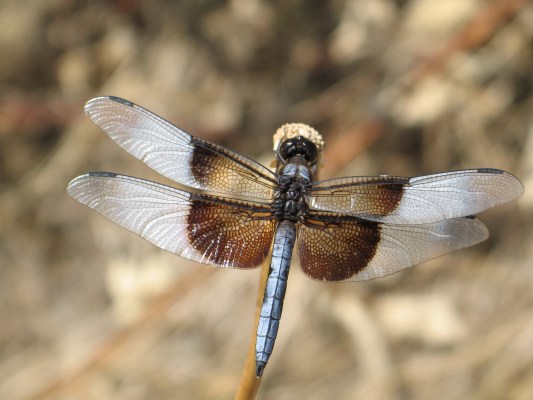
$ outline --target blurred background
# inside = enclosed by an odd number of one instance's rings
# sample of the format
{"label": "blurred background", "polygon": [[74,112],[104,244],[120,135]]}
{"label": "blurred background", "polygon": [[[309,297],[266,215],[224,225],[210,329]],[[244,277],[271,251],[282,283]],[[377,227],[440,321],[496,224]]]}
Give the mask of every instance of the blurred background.
{"label": "blurred background", "polygon": [[524,198],[481,214],[491,233],[490,240],[383,279],[363,283],[327,284],[310,281],[295,267],[291,273],[278,341],[258,394],[259,399],[533,399],[533,253],[531,228],[533,199],[527,188],[533,184],[533,4],[524,0],[428,0],[244,1],[53,1],[1,0],[0,13],[0,399],[230,399],[236,391],[252,331],[259,272],[215,269],[190,262],[158,249],[108,221],[66,196],[67,181],[89,170],[107,170],[169,183],[120,149],[83,115],[83,103],[97,95],[115,95],[134,101],[199,137],[220,144],[268,165],[272,159],[272,135],[283,122],[304,122],[323,133],[327,145],[321,178],[348,175],[419,175],[457,169],[488,167],[504,169],[518,176],[527,187]]}

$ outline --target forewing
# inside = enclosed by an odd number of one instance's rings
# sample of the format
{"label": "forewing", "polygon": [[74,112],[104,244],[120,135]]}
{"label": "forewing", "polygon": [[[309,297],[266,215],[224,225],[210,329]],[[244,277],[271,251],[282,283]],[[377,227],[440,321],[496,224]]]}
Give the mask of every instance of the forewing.
{"label": "forewing", "polygon": [[482,222],[474,218],[459,218],[419,225],[389,225],[329,214],[315,213],[301,226],[298,235],[297,244],[300,267],[306,275],[315,280],[332,281],[356,281],[373,279],[385,276],[445,254],[451,251],[479,243],[488,237],[488,231]]}
{"label": "forewing", "polygon": [[93,122],[109,135],[121,147],[159,173],[181,184],[203,190],[267,200],[271,200],[276,181],[273,172],[254,161],[217,145],[202,140],[192,136],[158,116],[145,109],[126,100],[115,97],[99,97],[91,100],[85,105],[85,112]]}
{"label": "forewing", "polygon": [[525,192],[522,183],[514,176],[501,170],[491,169],[476,169],[442,173],[412,178],[404,177],[351,177],[334,179],[318,182],[310,187],[307,197],[310,206],[316,209],[349,214],[372,221],[396,224],[422,224],[473,215],[495,206],[516,199]]}
{"label": "forewing", "polygon": [[69,183],[67,190],[72,197],[96,211],[117,224],[137,234],[159,247],[183,257],[198,262],[222,267],[239,268],[253,268],[259,266],[267,255],[273,238],[275,222],[267,205],[257,202],[246,202],[211,196],[194,194],[149,181],[111,173],[99,172],[79,176]]}

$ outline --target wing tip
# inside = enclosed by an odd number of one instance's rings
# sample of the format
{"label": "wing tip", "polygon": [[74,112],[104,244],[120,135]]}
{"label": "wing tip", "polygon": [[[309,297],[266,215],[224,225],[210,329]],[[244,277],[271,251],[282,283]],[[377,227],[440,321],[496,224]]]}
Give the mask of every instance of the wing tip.
{"label": "wing tip", "polygon": [[525,189],[523,183],[517,177],[510,173],[499,169],[491,168],[479,168],[475,171],[482,174],[502,175],[502,178],[505,179],[509,186],[508,190],[510,195],[504,202],[510,201],[516,199],[520,197],[524,194]]}
{"label": "wing tip", "polygon": [[96,171],[98,172],[89,172],[81,176],[96,177],[100,177],[115,178],[119,176],[119,174],[112,172],[100,171]]}
{"label": "wing tip", "polygon": [[515,176],[509,173],[506,173],[507,175],[511,180],[513,184],[513,196],[511,200],[513,200],[522,197],[525,191],[525,188],[523,183]]}
{"label": "wing tip", "polygon": [[99,171],[97,172],[89,172],[78,176],[74,178],[67,184],[66,191],[70,196],[75,197],[74,195],[77,185],[88,178],[98,177],[109,178],[115,178],[120,175],[112,172],[105,172]]}
{"label": "wing tip", "polygon": [[443,221],[444,222],[448,221],[451,229],[450,233],[459,237],[463,237],[463,245],[458,247],[452,251],[458,250],[459,249],[473,246],[486,240],[489,238],[489,230],[484,222],[483,222],[475,216],[470,215],[465,217],[453,218]]}
{"label": "wing tip", "polygon": [[66,191],[68,195],[77,200],[78,200],[78,193],[80,182],[82,182],[88,175],[89,174],[84,174],[74,178],[67,184]]}
{"label": "wing tip", "polygon": [[94,114],[94,108],[99,105],[106,102],[111,101],[124,105],[128,107],[134,107],[135,105],[134,103],[128,100],[115,96],[100,96],[91,99],[87,101],[84,107],[84,113],[90,117]]}
{"label": "wing tip", "polygon": [[133,107],[134,105],[134,103],[130,101],[119,97],[113,96],[107,96],[106,98],[109,100],[125,105],[129,107]]}
{"label": "wing tip", "polygon": [[489,229],[487,227],[482,221],[474,217],[466,217],[473,220],[472,231],[473,232],[472,239],[472,243],[463,247],[469,247],[475,245],[484,241],[488,239],[490,235]]}
{"label": "wing tip", "polygon": [[479,173],[498,174],[505,174],[505,171],[493,168],[479,168],[475,171]]}

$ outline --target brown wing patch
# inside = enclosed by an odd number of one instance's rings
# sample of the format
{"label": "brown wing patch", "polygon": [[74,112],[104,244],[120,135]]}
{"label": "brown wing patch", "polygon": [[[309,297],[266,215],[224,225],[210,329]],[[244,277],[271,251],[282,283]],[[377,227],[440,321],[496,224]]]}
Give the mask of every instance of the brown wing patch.
{"label": "brown wing patch", "polygon": [[219,146],[191,136],[191,145],[192,149],[189,166],[192,177],[199,187],[212,191],[268,200],[272,198],[276,180],[272,172],[259,164],[238,154]]}
{"label": "brown wing patch", "polygon": [[326,281],[342,281],[350,279],[366,267],[375,255],[380,241],[380,224],[357,220],[356,218],[342,217],[335,214],[319,214],[305,221],[300,227],[297,243],[300,266],[304,273],[312,279]]}
{"label": "brown wing patch", "polygon": [[410,178],[396,177],[372,177],[368,178],[360,177],[349,177],[347,178],[340,178],[321,182],[312,187],[309,196],[309,202],[312,207],[333,212],[347,213],[377,216],[385,216],[393,213],[401,202],[404,191],[404,186],[408,184]]}
{"label": "brown wing patch", "polygon": [[187,217],[187,234],[190,245],[199,256],[202,262],[217,265],[238,268],[253,268],[258,266],[266,257],[269,251],[273,237],[276,222],[271,213],[266,207],[249,207],[248,203],[204,195],[192,195]]}

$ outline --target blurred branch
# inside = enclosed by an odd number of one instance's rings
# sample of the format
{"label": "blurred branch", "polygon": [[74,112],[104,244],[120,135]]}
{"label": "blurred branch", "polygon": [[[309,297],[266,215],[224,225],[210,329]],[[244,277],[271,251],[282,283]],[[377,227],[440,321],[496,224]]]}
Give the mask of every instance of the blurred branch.
{"label": "blurred branch", "polygon": [[429,76],[436,74],[442,71],[451,57],[457,53],[467,51],[478,47],[484,44],[493,37],[496,32],[511,19],[517,15],[527,3],[527,0],[498,0],[489,3],[482,9],[447,41],[445,45],[440,48],[416,66],[412,73],[412,85],[417,84]]}
{"label": "blurred branch", "polygon": [[[322,167],[320,179],[325,179],[333,176],[352,161],[357,155],[362,153],[380,137],[384,129],[384,125],[383,121],[377,118],[373,119],[369,118],[353,128],[344,130],[342,135],[334,136],[325,149],[325,165]],[[349,142],[349,146],[345,145]]]}
{"label": "blurred branch", "polygon": [[[472,50],[484,44],[494,36],[498,30],[519,13],[528,4],[527,0],[497,0],[489,3],[479,11],[447,40],[443,46],[438,46],[434,52],[422,60],[391,85],[401,83],[401,89],[396,97],[400,99],[404,93],[419,85],[427,78],[441,73],[454,55],[461,52]],[[325,152],[326,164],[322,170],[321,179],[333,176],[355,158],[375,142],[383,133],[386,127],[386,122],[377,110],[375,114],[370,116],[353,128],[340,127],[338,134],[330,135]],[[326,91],[312,99],[308,99],[297,106],[297,115],[305,115],[307,119],[316,118],[317,113],[324,118],[329,114],[333,114],[336,110],[334,104],[349,104],[349,99],[342,98],[351,92],[345,88],[354,82],[354,75],[350,75]]]}

